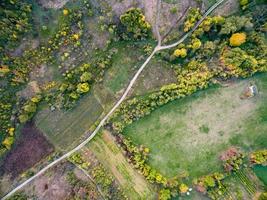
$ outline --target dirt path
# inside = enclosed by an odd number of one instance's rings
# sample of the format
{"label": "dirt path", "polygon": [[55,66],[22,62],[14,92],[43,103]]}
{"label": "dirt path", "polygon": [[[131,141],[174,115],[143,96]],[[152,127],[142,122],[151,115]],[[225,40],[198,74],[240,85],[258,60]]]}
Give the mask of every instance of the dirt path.
{"label": "dirt path", "polygon": [[[190,31],[184,35],[181,39],[174,43],[170,45],[162,46],[160,44],[161,42],[156,46],[151,54],[142,65],[136,73],[130,82],[128,86],[123,94],[116,104],[113,107],[105,116],[100,122],[99,124],[91,135],[83,141],[83,142],[73,149],[52,162],[45,167],[33,176],[28,179],[22,183],[12,190],[2,198],[3,200],[8,198],[33,180],[41,175],[49,169],[63,160],[67,158],[77,151],[84,147],[87,143],[91,141],[98,132],[100,130],[107,120],[120,105],[125,99],[130,91],[133,85],[143,70],[150,61],[155,54],[159,51],[172,48],[180,44],[181,43],[192,34],[205,19],[206,17],[222,3],[227,0],[219,0],[219,1],[215,3],[212,7],[207,10],[203,16],[196,24],[191,31]],[[156,20],[156,26],[158,26],[158,20]],[[159,0],[158,3],[161,3],[161,0]],[[161,41],[161,37],[160,36],[159,41]]]}

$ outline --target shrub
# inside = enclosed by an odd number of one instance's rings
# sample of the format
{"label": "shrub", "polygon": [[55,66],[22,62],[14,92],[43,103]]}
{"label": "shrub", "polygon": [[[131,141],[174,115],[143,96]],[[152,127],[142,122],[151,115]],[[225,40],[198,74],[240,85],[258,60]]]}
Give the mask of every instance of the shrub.
{"label": "shrub", "polygon": [[246,42],[246,34],[244,33],[234,33],[230,38],[230,45],[233,46],[239,46]]}

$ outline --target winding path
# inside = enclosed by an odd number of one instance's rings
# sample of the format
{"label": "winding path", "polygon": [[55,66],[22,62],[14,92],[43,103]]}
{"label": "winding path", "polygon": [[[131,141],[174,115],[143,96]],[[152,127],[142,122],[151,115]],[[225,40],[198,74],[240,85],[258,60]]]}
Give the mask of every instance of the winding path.
{"label": "winding path", "polygon": [[123,102],[130,91],[133,85],[143,70],[155,54],[159,51],[172,48],[176,46],[181,43],[190,36],[205,19],[208,15],[222,3],[228,0],[220,0],[208,9],[202,17],[196,24],[191,31],[190,31],[184,35],[181,39],[174,43],[169,45],[161,46],[161,37],[159,31],[158,24],[160,8],[161,0],[158,0],[156,23],[156,29],[157,33],[158,45],[156,46],[151,54],[142,65],[136,73],[130,82],[128,86],[121,97],[118,101],[113,107],[105,116],[101,121],[94,131],[93,130],[92,134],[76,147],[59,158],[55,160],[42,169],[33,176],[23,182],[3,197],[1,198],[4,200],[10,197],[19,190],[23,188],[26,185],[41,175],[49,169],[68,157],[85,146],[88,142],[92,140],[106,121],[112,114],[120,105]]}

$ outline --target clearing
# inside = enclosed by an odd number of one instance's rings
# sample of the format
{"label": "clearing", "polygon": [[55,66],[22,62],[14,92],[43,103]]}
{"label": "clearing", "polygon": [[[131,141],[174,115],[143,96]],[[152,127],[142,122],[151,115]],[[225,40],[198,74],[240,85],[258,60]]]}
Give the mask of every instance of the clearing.
{"label": "clearing", "polygon": [[[144,145],[150,148],[151,152],[149,161],[151,165],[168,177],[174,176],[181,172],[188,171],[191,177],[197,177],[202,175],[220,170],[221,166],[218,157],[219,153],[233,145],[239,146],[246,150],[252,150],[266,147],[267,137],[266,133],[267,129],[267,114],[266,110],[267,90],[267,78],[265,73],[246,80],[238,81],[227,87],[212,87],[206,90],[198,92],[192,96],[169,103],[129,126],[125,129],[124,134],[132,139],[135,143]],[[240,95],[244,89],[251,82],[255,82],[259,90],[259,94],[255,97],[250,99],[241,100]]]}

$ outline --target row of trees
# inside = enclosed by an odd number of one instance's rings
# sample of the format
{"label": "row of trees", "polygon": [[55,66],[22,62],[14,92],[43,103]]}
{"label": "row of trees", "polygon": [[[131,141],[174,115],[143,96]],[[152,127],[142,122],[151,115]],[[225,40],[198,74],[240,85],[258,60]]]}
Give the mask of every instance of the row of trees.
{"label": "row of trees", "polygon": [[149,150],[148,148],[143,146],[144,145],[138,146],[137,146],[129,139],[124,137],[123,135],[115,133],[116,141],[120,147],[124,150],[127,160],[151,183],[156,185],[159,189],[159,199],[162,200],[166,200],[176,196],[179,194],[184,194],[189,191],[189,187],[181,181],[178,177],[174,177],[170,179],[167,178],[151,166],[148,163]]}

